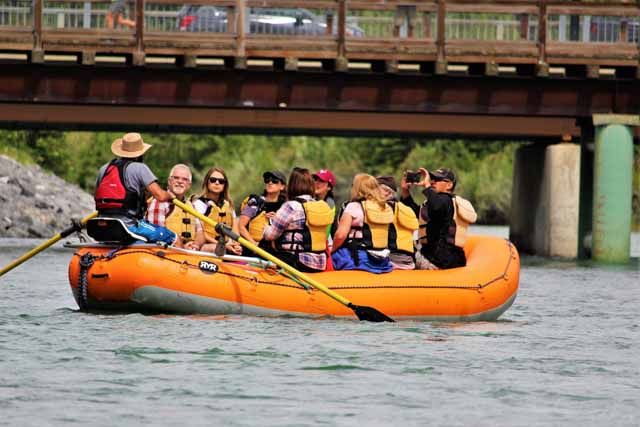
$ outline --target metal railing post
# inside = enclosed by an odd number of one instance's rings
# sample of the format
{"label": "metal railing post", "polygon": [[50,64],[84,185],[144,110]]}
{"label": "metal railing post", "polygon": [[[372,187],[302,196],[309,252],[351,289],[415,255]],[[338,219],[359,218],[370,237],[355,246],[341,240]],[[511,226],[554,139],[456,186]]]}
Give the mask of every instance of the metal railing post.
{"label": "metal railing post", "polygon": [[91,2],[84,2],[83,9],[83,28],[87,29],[91,28],[91,11],[92,7]]}

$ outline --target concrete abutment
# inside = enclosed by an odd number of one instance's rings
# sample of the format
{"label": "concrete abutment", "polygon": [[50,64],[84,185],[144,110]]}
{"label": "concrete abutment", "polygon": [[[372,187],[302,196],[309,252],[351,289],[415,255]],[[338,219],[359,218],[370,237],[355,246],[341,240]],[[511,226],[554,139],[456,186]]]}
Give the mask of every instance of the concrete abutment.
{"label": "concrete abutment", "polygon": [[[549,145],[534,144],[521,147],[515,155],[511,213],[510,238],[521,252],[545,256],[568,258],[580,258],[590,256],[598,262],[624,263],[629,261],[632,207],[633,143],[633,126],[640,126],[640,116],[593,115],[593,123],[582,126],[582,136],[580,145],[566,142]],[[591,242],[586,237],[592,234]]]}

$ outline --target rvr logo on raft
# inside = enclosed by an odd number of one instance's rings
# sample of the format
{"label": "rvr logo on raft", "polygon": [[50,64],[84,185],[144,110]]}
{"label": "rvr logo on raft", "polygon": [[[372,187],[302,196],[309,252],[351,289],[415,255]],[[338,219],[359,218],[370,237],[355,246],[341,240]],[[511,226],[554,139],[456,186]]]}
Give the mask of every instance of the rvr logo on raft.
{"label": "rvr logo on raft", "polygon": [[214,273],[218,271],[218,265],[212,262],[202,260],[202,261],[199,262],[199,269],[206,272],[210,272]]}

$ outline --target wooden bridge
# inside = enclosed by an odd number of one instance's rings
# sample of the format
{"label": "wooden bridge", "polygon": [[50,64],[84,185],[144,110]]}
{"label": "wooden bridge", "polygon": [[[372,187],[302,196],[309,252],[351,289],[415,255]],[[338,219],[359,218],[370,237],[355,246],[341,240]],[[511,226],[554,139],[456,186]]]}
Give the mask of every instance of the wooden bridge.
{"label": "wooden bridge", "polygon": [[639,114],[640,109],[640,7],[636,1],[454,0],[189,0],[137,0],[127,4],[127,13],[135,22],[135,28],[105,28],[110,3],[103,0],[0,0],[0,126],[142,129],[241,132],[261,131],[292,133],[462,135],[471,137],[546,138],[579,135],[581,126],[590,126],[593,113]]}

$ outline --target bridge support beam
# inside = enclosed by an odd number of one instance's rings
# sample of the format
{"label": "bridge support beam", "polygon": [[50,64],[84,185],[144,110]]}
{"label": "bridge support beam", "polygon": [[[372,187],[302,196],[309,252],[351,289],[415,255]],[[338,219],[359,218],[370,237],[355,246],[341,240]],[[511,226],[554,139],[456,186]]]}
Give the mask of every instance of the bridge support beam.
{"label": "bridge support beam", "polygon": [[595,114],[593,120],[595,131],[593,220],[592,258],[597,261],[612,263],[628,263],[630,256],[630,243],[632,208],[633,150],[633,126],[640,126],[640,116]]}
{"label": "bridge support beam", "polygon": [[546,256],[554,256],[566,258],[577,258],[578,252],[580,200],[579,196],[580,178],[580,146],[571,142],[545,146],[533,145],[523,147],[517,151],[514,166],[514,176],[512,198],[510,238],[522,252]]}

